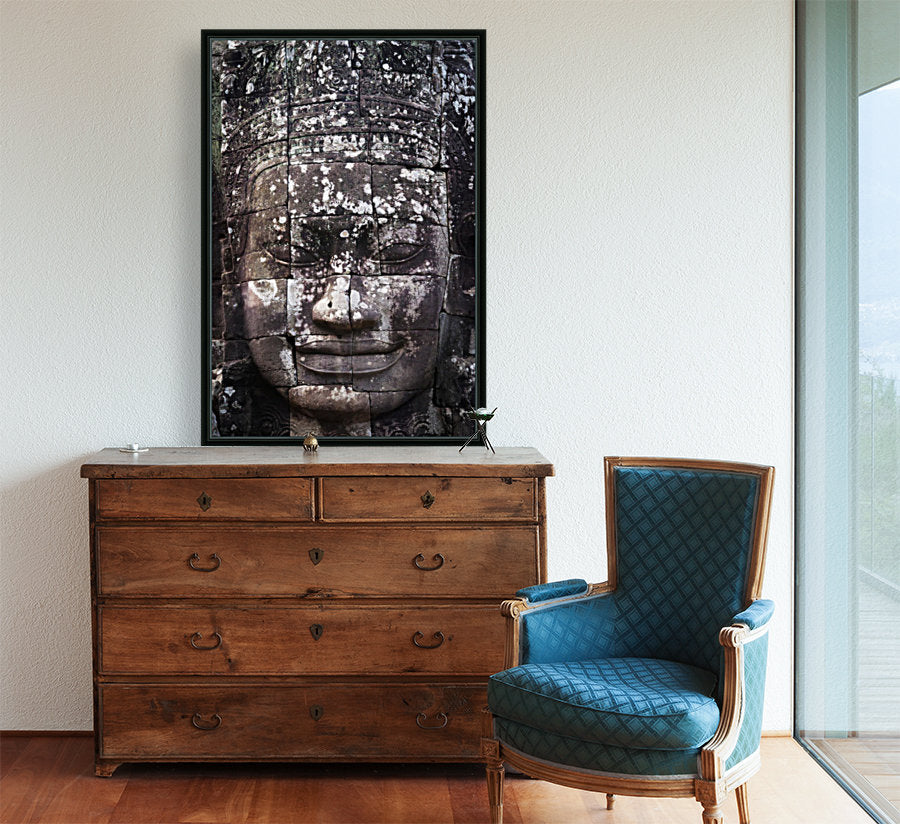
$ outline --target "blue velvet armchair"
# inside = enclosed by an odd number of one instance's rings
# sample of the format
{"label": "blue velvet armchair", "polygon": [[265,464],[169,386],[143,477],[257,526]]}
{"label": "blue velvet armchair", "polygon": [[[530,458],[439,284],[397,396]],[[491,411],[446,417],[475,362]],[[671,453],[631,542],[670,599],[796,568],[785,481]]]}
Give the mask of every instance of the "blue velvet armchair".
{"label": "blue velvet armchair", "polygon": [[592,585],[578,579],[527,587],[501,606],[507,620],[506,668],[490,679],[482,752],[486,763],[492,824],[501,824],[504,762],[537,779],[606,793],[610,809],[615,795],[695,797],[701,804],[704,824],[724,824],[721,802],[735,789],[741,824],[749,824],[747,781],[758,769],[767,649],[767,625],[773,611],[772,601],[760,600],[774,471],[771,467],[721,462],[607,457],[605,463],[608,582]]}

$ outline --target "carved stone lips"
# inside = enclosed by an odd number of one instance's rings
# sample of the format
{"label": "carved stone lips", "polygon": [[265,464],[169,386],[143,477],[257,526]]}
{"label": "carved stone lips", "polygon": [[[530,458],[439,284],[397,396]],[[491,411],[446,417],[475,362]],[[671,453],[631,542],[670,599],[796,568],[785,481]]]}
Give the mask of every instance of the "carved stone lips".
{"label": "carved stone lips", "polygon": [[298,365],[316,374],[335,375],[360,375],[373,374],[384,371],[392,366],[402,357],[405,340],[401,338],[393,341],[387,341],[372,339],[337,339],[308,341],[295,347]]}

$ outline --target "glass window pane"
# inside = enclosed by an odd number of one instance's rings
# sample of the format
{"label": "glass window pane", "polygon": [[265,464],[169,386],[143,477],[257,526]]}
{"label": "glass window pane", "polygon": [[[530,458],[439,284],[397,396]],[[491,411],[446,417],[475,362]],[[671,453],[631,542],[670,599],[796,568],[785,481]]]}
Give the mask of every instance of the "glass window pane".
{"label": "glass window pane", "polygon": [[801,740],[883,821],[900,821],[900,547],[900,4],[899,0],[798,2],[797,53],[797,281],[798,291],[797,438],[797,648],[796,727]]}

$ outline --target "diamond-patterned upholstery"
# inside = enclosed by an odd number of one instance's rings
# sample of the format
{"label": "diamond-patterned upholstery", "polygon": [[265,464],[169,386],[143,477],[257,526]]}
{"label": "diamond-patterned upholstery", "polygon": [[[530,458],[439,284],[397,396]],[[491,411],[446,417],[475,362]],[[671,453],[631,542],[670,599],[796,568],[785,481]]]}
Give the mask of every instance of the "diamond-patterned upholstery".
{"label": "diamond-patterned upholstery", "polygon": [[719,631],[741,609],[752,540],[752,531],[759,480],[754,476],[701,470],[617,467],[615,516],[618,571],[616,622],[616,655],[649,657],[673,660],[716,672],[720,669]]}
{"label": "diamond-patterned upholstery", "polygon": [[522,665],[494,675],[489,682],[488,702],[495,715],[548,731],[584,740],[630,748],[670,750],[696,748],[713,736],[719,720],[719,709],[713,696],[716,678],[712,673],[679,663],[652,659],[609,658],[566,663]]}
{"label": "diamond-patterned upholstery", "polygon": [[604,594],[550,606],[524,613],[521,619],[521,638],[520,661],[533,663],[544,663],[610,657],[615,655],[615,601],[611,596]]}
{"label": "diamond-patterned upholstery", "polygon": [[768,648],[768,633],[744,645],[744,718],[737,744],[733,752],[726,762],[727,769],[734,766],[757,750],[760,745]]}

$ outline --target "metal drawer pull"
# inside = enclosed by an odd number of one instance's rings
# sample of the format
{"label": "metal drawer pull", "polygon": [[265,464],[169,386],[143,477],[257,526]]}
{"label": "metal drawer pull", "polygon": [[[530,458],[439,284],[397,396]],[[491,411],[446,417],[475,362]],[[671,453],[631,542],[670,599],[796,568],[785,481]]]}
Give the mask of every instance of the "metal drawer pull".
{"label": "metal drawer pull", "polygon": [[202,633],[196,632],[190,637],[190,643],[193,648],[199,650],[213,650],[219,647],[222,643],[222,637],[216,630],[213,634],[216,642],[209,646],[202,646],[197,644],[196,641],[203,638]]}
{"label": "metal drawer pull", "polygon": [[221,561],[218,555],[214,553],[210,556],[210,560],[214,562],[214,565],[206,567],[200,566],[196,566],[195,563],[201,560],[197,553],[193,553],[188,560],[189,566],[196,571],[211,572],[219,568]]}
{"label": "metal drawer pull", "polygon": [[195,713],[191,720],[193,726],[198,729],[207,731],[215,729],[220,726],[222,719],[218,714],[214,714],[209,722],[205,721],[200,713]]}
{"label": "metal drawer pull", "polygon": [[440,631],[433,633],[433,639],[437,642],[433,644],[423,644],[418,642],[425,637],[423,633],[418,631],[412,636],[412,641],[415,646],[424,649],[434,649],[442,645],[445,639],[444,634]]}
{"label": "metal drawer pull", "polygon": [[447,715],[443,712],[439,712],[433,718],[440,723],[434,724],[424,724],[422,722],[427,720],[427,715],[423,711],[416,716],[416,723],[422,730],[438,730],[447,726],[449,719]]}
{"label": "metal drawer pull", "polygon": [[211,507],[212,499],[205,491],[196,499],[200,507],[203,511],[207,511]]}
{"label": "metal drawer pull", "polygon": [[435,497],[430,491],[426,491],[420,498],[422,502],[424,508],[428,509],[432,506],[435,501]]}
{"label": "metal drawer pull", "polygon": [[421,562],[425,562],[425,556],[420,552],[413,560],[414,567],[424,571],[431,571],[436,570],[442,567],[445,561],[444,556],[440,553],[435,554],[431,560],[437,563],[432,566],[423,566]]}

